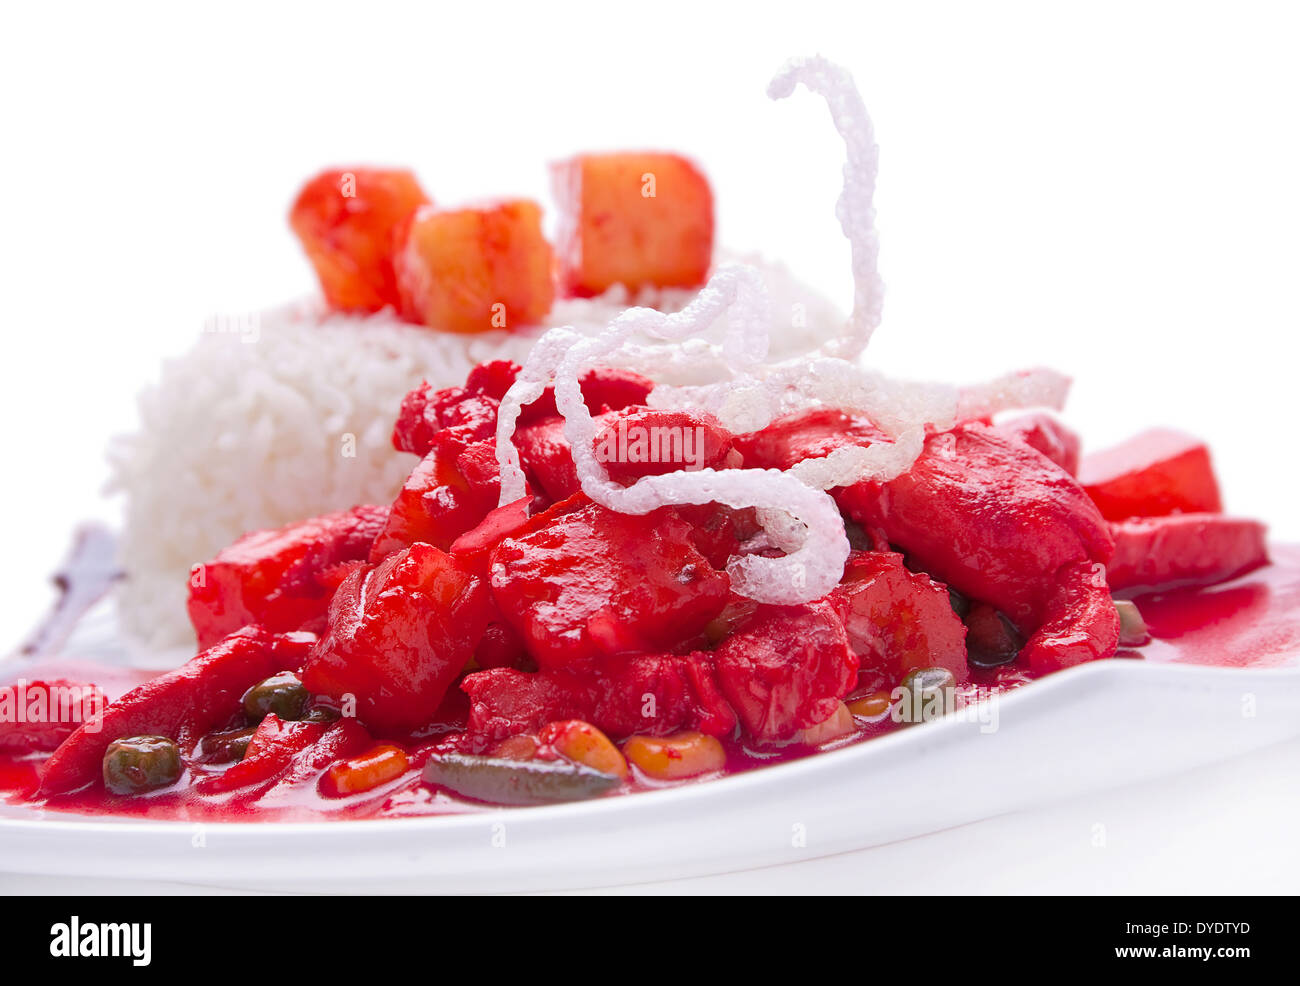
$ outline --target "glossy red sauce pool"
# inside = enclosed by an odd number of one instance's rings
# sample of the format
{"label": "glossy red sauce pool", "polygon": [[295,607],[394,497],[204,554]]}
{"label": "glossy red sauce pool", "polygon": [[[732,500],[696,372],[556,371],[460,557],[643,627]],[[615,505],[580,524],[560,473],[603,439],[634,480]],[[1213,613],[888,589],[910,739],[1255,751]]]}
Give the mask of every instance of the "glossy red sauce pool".
{"label": "glossy red sauce pool", "polygon": [[[1143,647],[1120,652],[1122,656],[1160,662],[1247,668],[1266,668],[1295,663],[1300,655],[1300,546],[1273,546],[1273,563],[1239,578],[1207,589],[1178,590],[1134,597],[1154,637]],[[175,787],[139,797],[119,797],[94,789],[31,803],[51,811],[188,821],[312,820],[420,816],[493,810],[489,807],[459,801],[423,785],[416,768],[382,788],[346,799],[323,799],[310,784],[274,787],[251,802],[234,794],[206,796],[193,792],[184,776]],[[0,683],[9,683],[19,678],[56,677],[95,681],[111,700],[149,677],[151,673],[53,660],[15,663]],[[26,802],[35,786],[42,755],[0,756],[0,797],[14,803]],[[727,772],[747,770],[816,753],[811,747],[789,747],[777,753],[758,754],[735,742],[728,743]],[[1030,676],[1014,667],[974,674],[974,686],[1003,691],[1030,682]],[[898,727],[887,715],[873,722],[859,721],[859,732],[830,746],[863,741]],[[639,781],[632,790],[662,786]]]}

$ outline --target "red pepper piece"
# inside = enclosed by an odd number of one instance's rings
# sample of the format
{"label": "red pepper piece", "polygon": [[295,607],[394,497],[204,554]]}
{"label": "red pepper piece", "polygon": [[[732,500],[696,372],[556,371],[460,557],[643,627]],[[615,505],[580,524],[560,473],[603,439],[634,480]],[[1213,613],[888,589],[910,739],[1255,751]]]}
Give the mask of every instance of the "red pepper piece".
{"label": "red pepper piece", "polygon": [[784,470],[807,458],[821,458],[841,447],[857,445],[868,446],[874,442],[886,440],[885,435],[865,417],[849,414],[837,408],[816,408],[793,413],[779,418],[762,430],[735,437],[735,448],[742,454],[745,468],[772,468]]}
{"label": "red pepper piece", "polygon": [[469,393],[497,400],[501,400],[516,380],[520,367],[512,361],[503,359],[486,361],[472,368],[466,378],[465,388]]}
{"label": "red pepper piece", "polygon": [[258,797],[273,789],[289,787],[315,778],[329,765],[363,750],[374,742],[368,733],[356,720],[344,719],[332,724],[281,721],[273,714],[266,717],[255,732],[243,759],[221,774],[205,777],[195,783],[194,790],[207,794],[237,791],[242,799]]}
{"label": "red pepper piece", "polygon": [[1019,660],[1035,673],[1045,673],[1114,655],[1119,643],[1119,616],[1111,596],[1104,567],[1099,564],[1083,562],[1064,567],[1052,580],[1055,590],[1046,605],[1042,622],[1021,651]]}
{"label": "red pepper piece", "polygon": [[964,424],[947,433],[928,436],[922,453],[907,473],[887,482],[862,483],[840,490],[836,497],[845,513],[868,528],[880,528],[891,543],[902,548],[918,567],[969,597],[992,604],[1029,632],[1041,622],[1040,613],[1053,587],[1054,575],[1067,565],[1083,561],[1107,562],[1114,548],[1108,526],[1079,484],[1066,472],[1039,453],[980,424]]}
{"label": "red pepper piece", "polygon": [[517,501],[495,508],[487,514],[479,524],[456,539],[451,546],[451,553],[464,562],[471,564],[481,559],[485,561],[488,553],[503,539],[519,532],[529,520],[529,508],[533,498],[526,496]]}
{"label": "red pepper piece", "polygon": [[205,794],[220,793],[257,785],[264,786],[276,780],[287,768],[295,755],[316,743],[324,734],[326,727],[320,723],[297,721],[283,721],[273,713],[265,717],[254,732],[243,758],[222,773],[201,778],[192,785],[196,791]]}
{"label": "red pepper piece", "polygon": [[513,441],[518,451],[521,465],[538,489],[549,501],[554,502],[570,497],[581,490],[569,443],[564,434],[564,420],[559,417],[549,417],[517,428]]}
{"label": "red pepper piece", "polygon": [[[425,381],[405,395],[392,433],[392,443],[395,449],[424,457],[431,451],[438,436],[448,427],[454,411],[461,425],[470,425],[471,438],[489,438],[495,429],[495,407],[490,419],[475,419],[474,412],[485,412],[492,405],[482,399],[471,402],[472,395],[463,386],[435,390]],[[458,411],[462,404],[470,404],[467,411]]]}
{"label": "red pepper piece", "polygon": [[374,542],[370,555],[371,562],[376,563],[389,554],[417,542],[426,543],[445,551],[461,536],[481,523],[496,507],[500,494],[500,479],[494,440],[484,440],[465,445],[439,437],[430,453],[413,470],[393,504],[386,524]]}
{"label": "red pepper piece", "polygon": [[847,565],[843,582],[833,590],[829,599],[837,605],[860,669],[859,685],[869,691],[890,690],[899,685],[910,671],[922,668],[947,668],[961,684],[968,676],[964,625],[952,608],[948,590],[925,575],[908,571],[904,566],[902,556],[891,552],[855,552]]}
{"label": "red pepper piece", "polygon": [[367,730],[355,719],[343,719],[329,725],[317,741],[292,755],[288,764],[269,789],[267,793],[316,779],[321,771],[337,761],[355,755],[373,744],[373,739]]}
{"label": "red pepper piece", "polygon": [[1029,413],[1000,423],[993,428],[999,433],[1018,440],[1041,453],[1072,475],[1077,476],[1079,472],[1081,443],[1078,435],[1052,416],[1042,413]]}
{"label": "red pepper piece", "polygon": [[1195,438],[1172,430],[1156,429],[1141,433],[1118,446],[1086,456],[1080,466],[1080,481],[1103,515],[1110,520],[1121,521],[1133,517],[1163,516],[1175,513],[1222,512],[1221,497],[1207,446]]}
{"label": "red pepper piece", "polygon": [[113,740],[132,735],[153,734],[173,738],[184,750],[192,746],[201,736],[229,722],[241,707],[240,698],[249,687],[279,671],[299,669],[315,639],[311,634],[276,635],[257,627],[246,627],[225,637],[180,668],[161,675],[127,693],[107,707],[100,722],[84,724],[59,746],[43,768],[40,794],[49,795],[72,791],[100,778],[103,755]]}
{"label": "red pepper piece", "polygon": [[714,653],[720,688],[748,734],[759,741],[781,741],[828,718],[837,711],[839,700],[857,684],[858,661],[833,603],[821,601],[800,606],[763,606],[758,609],[752,621],[722,641]]}
{"label": "red pepper piece", "polygon": [[362,506],[290,524],[282,528],[246,534],[191,574],[188,611],[202,649],[243,626],[255,624],[277,633],[303,629],[315,632],[323,629],[328,602],[353,562],[364,561],[388,516],[388,507]]}
{"label": "red pepper piece", "polygon": [[698,636],[728,601],[729,577],[713,568],[691,541],[693,527],[671,508],[662,508],[644,516],[627,516],[591,503],[569,512],[548,516],[545,525],[502,541],[491,554],[492,592],[499,611],[522,636],[531,655],[542,668],[577,667],[594,664],[609,655],[669,650]]}
{"label": "red pepper piece", "polygon": [[105,695],[96,685],[62,679],[25,681],[0,687],[0,752],[24,753],[54,750],[83,724],[101,713],[107,704]]}
{"label": "red pepper piece", "polygon": [[1113,524],[1116,551],[1108,567],[1108,577],[1112,589],[1146,591],[1187,586],[1207,586],[1235,577],[1268,562],[1265,526],[1259,522],[1226,517],[1217,514],[1199,513],[1135,519]]}
{"label": "red pepper piece", "polygon": [[485,584],[444,552],[428,544],[418,543],[391,555],[375,567],[352,573],[339,589],[330,607],[327,632],[313,651],[301,677],[308,690],[343,701],[354,697],[358,717],[369,726],[396,731],[415,729],[433,717],[447,689],[466,664],[492,615]]}

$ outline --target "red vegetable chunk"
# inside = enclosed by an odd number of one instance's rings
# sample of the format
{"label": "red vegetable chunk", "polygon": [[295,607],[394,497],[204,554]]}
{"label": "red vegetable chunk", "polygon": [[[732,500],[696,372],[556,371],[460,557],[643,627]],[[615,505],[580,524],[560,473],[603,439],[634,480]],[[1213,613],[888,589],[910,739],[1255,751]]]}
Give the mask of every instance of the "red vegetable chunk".
{"label": "red vegetable chunk", "polygon": [[467,446],[440,437],[434,448],[413,470],[393,504],[383,531],[375,540],[370,553],[371,562],[376,562],[392,552],[417,542],[427,543],[445,551],[459,538],[482,522],[496,508],[500,493],[500,476],[495,454],[495,442],[491,440],[478,441]]}
{"label": "red vegetable chunk", "polygon": [[726,603],[730,578],[713,568],[692,542],[693,526],[672,508],[662,508],[644,516],[623,515],[590,503],[547,516],[547,522],[521,536],[504,539],[491,555],[492,594],[501,613],[522,636],[530,654],[542,668],[589,667],[608,655],[669,650],[698,636]]}
{"label": "red vegetable chunk", "polygon": [[[520,367],[509,361],[497,360],[483,363],[471,370],[464,386],[433,390],[426,381],[405,396],[393,434],[393,447],[425,457],[439,438],[451,438],[465,444],[478,440],[494,438],[500,401],[514,381]],[[643,405],[652,387],[651,381],[635,373],[615,368],[597,367],[585,373],[581,379],[581,387],[587,407],[595,415],[635,405]],[[540,422],[555,422],[559,415],[555,406],[553,389],[548,388],[538,399],[522,408],[518,420],[519,430]]]}
{"label": "red vegetable chunk", "polygon": [[1019,416],[996,425],[993,429],[999,433],[1019,440],[1042,454],[1072,475],[1078,476],[1079,469],[1081,443],[1078,435],[1052,416],[1041,413],[1032,413]]}
{"label": "red vegetable chunk", "polygon": [[[596,415],[637,405],[645,405],[649,394],[654,385],[649,379],[631,371],[615,367],[593,367],[580,377],[580,386],[585,403],[592,414]],[[538,399],[523,407],[518,420],[521,425],[547,418],[560,416],[555,404],[553,388],[548,387]]]}
{"label": "red vegetable chunk", "polygon": [[[394,448],[424,457],[431,451],[439,437],[447,433],[464,443],[494,437],[501,395],[479,391],[467,386],[435,390],[425,381],[404,396],[392,437]],[[502,366],[508,367],[511,382],[518,368],[506,360],[477,366],[469,375],[472,382],[480,369]]]}
{"label": "red vegetable chunk", "polygon": [[737,720],[720,689],[710,652],[694,652],[683,656],[660,654],[610,659],[596,671],[581,674],[565,670],[528,673],[509,669],[496,669],[467,675],[461,686],[471,698],[469,733],[482,744],[541,729],[546,724],[579,717],[617,739],[636,734],[664,735],[684,729],[695,729],[718,737],[733,733]]}
{"label": "red vegetable chunk", "polygon": [[526,672],[511,668],[499,667],[467,674],[459,686],[470,698],[468,733],[482,745],[524,733],[536,731],[549,722],[590,716],[599,698],[600,681],[593,675],[581,675],[568,671]]}
{"label": "red vegetable chunk", "polygon": [[180,668],[160,675],[127,693],[107,707],[100,722],[88,722],[76,730],[52,755],[43,768],[40,791],[45,796],[77,789],[100,778],[102,757],[112,741],[129,735],[161,735],[175,740],[183,749],[192,747],[203,735],[230,722],[241,709],[241,697],[249,687],[280,671],[299,669],[316,638],[310,634],[275,635],[257,627],[246,627],[225,637]]}
{"label": "red vegetable chunk", "polygon": [[532,666],[523,641],[510,625],[500,620],[494,620],[487,627],[475,650],[474,657],[475,662],[481,669],[504,668],[527,668]]}
{"label": "red vegetable chunk", "polygon": [[559,246],[563,284],[568,293],[579,296],[599,295],[618,283],[633,291],[646,287],[694,287],[704,283],[712,260],[714,223],[712,190],[702,172],[686,158],[668,153],[630,152],[582,155],[553,166],[553,180],[564,229]]}
{"label": "red vegetable chunk", "polygon": [[1046,606],[1043,621],[1022,650],[1018,659],[1036,673],[1046,673],[1086,662],[1113,656],[1118,646],[1120,625],[1118,612],[1111,597],[1104,567],[1097,563],[1082,562],[1063,569],[1054,580],[1055,589]]}
{"label": "red vegetable chunk", "polygon": [[874,442],[886,440],[884,434],[863,416],[848,414],[836,408],[814,408],[789,414],[774,421],[762,430],[735,437],[735,447],[742,454],[745,468],[772,468],[784,470],[807,458],[821,458],[844,446],[868,446]]}
{"label": "red vegetable chunk", "polygon": [[593,723],[613,737],[622,738],[636,734],[665,735],[682,730],[696,730],[714,736],[727,736],[735,730],[738,719],[721,691],[713,653],[695,651],[683,656],[665,654],[636,656],[613,662],[605,669],[600,697],[593,714]]}
{"label": "red vegetable chunk", "polygon": [[294,755],[310,747],[322,737],[326,728],[325,724],[302,721],[284,721],[272,713],[263,719],[250,739],[245,756],[222,773],[208,776],[195,782],[194,789],[202,793],[218,793],[257,785],[262,786],[269,785],[288,767]]}
{"label": "red vegetable chunk", "polygon": [[798,731],[824,721],[837,711],[840,700],[857,682],[858,660],[833,603],[821,601],[800,606],[763,606],[758,609],[752,621],[723,641],[714,653],[720,687],[748,734],[761,741],[786,741]]}
{"label": "red vegetable chunk", "polygon": [[953,672],[959,683],[967,676],[965,626],[953,610],[947,588],[932,581],[927,575],[907,571],[899,554],[888,552],[857,552],[849,560],[843,582],[830,594],[843,620],[851,646],[860,666],[859,684],[870,691],[890,690],[899,685],[910,671],[922,668],[945,668]]}
{"label": "red vegetable chunk", "polygon": [[389,508],[378,506],[363,506],[295,523],[275,530],[253,532],[242,537],[192,573],[187,608],[201,648],[206,648],[238,628],[252,623],[277,632],[323,629],[326,610],[334,591],[355,564],[364,561],[386,520]]}
{"label": "red vegetable chunk", "polygon": [[645,476],[662,474],[683,469],[692,471],[707,468],[722,468],[739,465],[739,456],[733,453],[733,437],[710,415],[686,411],[633,407],[603,415],[604,425],[592,444],[596,457],[605,467],[611,480],[626,486]]}
{"label": "red vegetable chunk", "polygon": [[513,440],[518,451],[522,468],[535,483],[539,491],[551,502],[557,502],[579,492],[580,486],[570,444],[564,434],[564,419],[557,417],[551,417],[517,428]]}
{"label": "red vegetable chunk", "polygon": [[345,310],[376,311],[387,306],[397,307],[400,302],[393,262],[396,241],[410,217],[429,200],[410,171],[357,168],[324,171],[308,182],[300,192],[290,212],[290,223],[314,267],[326,299],[332,307]]}
{"label": "red vegetable chunk", "polygon": [[511,330],[537,322],[549,312],[554,297],[553,250],[541,232],[541,208],[533,201],[513,200],[476,208],[441,210],[428,206],[417,211],[395,262],[404,315],[414,321],[449,332],[476,333],[497,329]]}
{"label": "red vegetable chunk", "polygon": [[20,753],[54,750],[84,723],[101,714],[106,704],[104,693],[94,684],[58,679],[21,681],[11,685],[0,686],[0,753],[11,752]]}
{"label": "red vegetable chunk", "polygon": [[532,498],[525,496],[520,499],[493,509],[473,528],[457,538],[450,547],[451,553],[464,563],[477,570],[481,567],[485,569],[491,551],[505,538],[519,532],[529,522],[529,509]]}
{"label": "red vegetable chunk", "polygon": [[[633,406],[597,415],[599,430],[592,449],[613,480],[627,486],[643,477],[681,470],[735,467],[740,458],[732,452],[732,436],[708,414]],[[566,498],[581,489],[563,419],[555,416],[519,428],[514,439],[524,468],[551,501]]]}
{"label": "red vegetable chunk", "polygon": [[1112,524],[1117,549],[1108,568],[1109,583],[1114,590],[1146,590],[1211,585],[1234,577],[1268,562],[1265,526],[1258,522],[1202,513],[1136,519]]}
{"label": "red vegetable chunk", "polygon": [[372,745],[373,739],[365,728],[354,719],[342,719],[330,725],[302,722],[285,722],[270,714],[260,724],[249,744],[245,757],[222,773],[202,778],[194,784],[195,789],[206,794],[235,792],[234,798],[247,802],[276,791],[316,779],[325,768],[338,761],[356,754]]}
{"label": "red vegetable chunk", "polygon": [[1080,481],[1103,515],[1110,520],[1121,521],[1129,518],[1163,516],[1175,513],[1221,513],[1222,504],[1218,485],[1206,445],[1194,438],[1172,430],[1157,429],[1144,432],[1116,447],[1086,456],[1079,467]]}
{"label": "red vegetable chunk", "polygon": [[371,727],[396,731],[412,729],[431,721],[449,685],[462,670],[492,616],[484,584],[444,552],[428,544],[418,543],[391,555],[373,568],[355,571],[343,582],[330,606],[327,632],[312,652],[301,679],[309,690],[344,702],[354,697],[358,718]]}
{"label": "red vegetable chunk", "polygon": [[1028,633],[1037,627],[1058,571],[1080,561],[1108,562],[1114,546],[1107,525],[1081,487],[1069,474],[1038,452],[983,425],[966,423],[949,432],[928,436],[922,453],[909,471],[888,482],[861,483],[838,492],[839,504],[855,522],[883,530],[890,543],[901,547],[918,566],[968,597],[992,604]]}

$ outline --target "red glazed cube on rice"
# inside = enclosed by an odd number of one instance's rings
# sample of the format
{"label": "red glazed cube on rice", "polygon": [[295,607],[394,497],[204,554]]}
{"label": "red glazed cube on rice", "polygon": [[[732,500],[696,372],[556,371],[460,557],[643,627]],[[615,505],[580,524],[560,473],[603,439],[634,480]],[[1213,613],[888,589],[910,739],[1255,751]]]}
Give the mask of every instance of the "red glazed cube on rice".
{"label": "red glazed cube on rice", "polygon": [[393,262],[394,253],[407,221],[419,207],[430,201],[410,171],[356,168],[324,171],[304,185],[291,210],[290,223],[314,266],[327,302],[334,308],[369,312],[400,304]]}
{"label": "red glazed cube on rice", "polygon": [[1080,464],[1079,481],[1107,520],[1119,521],[1134,517],[1155,517],[1176,513],[1221,512],[1222,505],[1219,488],[1206,444],[1192,437],[1169,429],[1154,429],[1142,433],[1115,447],[1086,456]]}
{"label": "red glazed cube on rice", "polygon": [[442,210],[430,206],[418,210],[395,261],[404,317],[434,328],[457,333],[477,333],[497,329],[510,330],[538,322],[549,312],[554,296],[554,254],[541,229],[541,208],[528,200],[511,200],[473,208]]}
{"label": "red glazed cube on rice", "polygon": [[686,158],[670,153],[625,152],[582,155],[554,166],[553,179],[565,230],[559,245],[564,290],[575,296],[597,296],[618,283],[633,291],[648,287],[696,287],[704,283],[712,260],[714,224],[712,191],[703,173]]}

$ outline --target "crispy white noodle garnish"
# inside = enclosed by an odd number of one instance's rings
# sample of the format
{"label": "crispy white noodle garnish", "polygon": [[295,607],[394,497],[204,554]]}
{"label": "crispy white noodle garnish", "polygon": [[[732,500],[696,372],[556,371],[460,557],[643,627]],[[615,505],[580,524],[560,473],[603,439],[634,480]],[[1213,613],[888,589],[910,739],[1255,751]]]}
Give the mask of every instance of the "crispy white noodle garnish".
{"label": "crispy white noodle garnish", "polygon": [[[594,501],[622,513],[641,515],[669,505],[720,503],[737,509],[754,507],[769,543],[787,552],[784,556],[734,555],[727,566],[735,591],[763,603],[794,604],[820,598],[839,582],[850,550],[841,515],[828,490],[868,480],[887,481],[907,471],[922,451],[927,431],[945,431],[962,421],[1017,407],[1062,407],[1069,380],[1050,370],[1023,371],[973,388],[900,381],[861,367],[857,361],[881,320],[883,295],[873,200],[879,155],[870,118],[848,71],[818,56],[793,60],[774,77],[767,93],[776,100],[790,95],[798,82],[825,98],[846,147],[843,187],[836,206],[841,228],[850,242],[855,293],[853,309],[844,333],[806,356],[766,364],[771,324],[766,288],[756,268],[735,264],[720,266],[690,305],[673,315],[641,307],[626,309],[593,338],[562,327],[547,332],[535,345],[499,408],[496,455],[501,468],[501,505],[525,496],[525,479],[512,438],[520,411],[552,385],[582,489]],[[837,449],[824,457],[804,459],[785,472],[773,469],[682,470],[644,477],[627,487],[612,481],[593,450],[599,429],[583,399],[580,381],[586,371],[617,356],[624,365],[642,365],[650,372],[674,351],[689,360],[704,332],[723,315],[728,319],[722,345],[709,350],[724,366],[727,378],[699,386],[656,386],[649,397],[650,406],[709,412],[734,434],[759,430],[780,415],[808,407],[829,405],[867,417],[889,440]]]}

